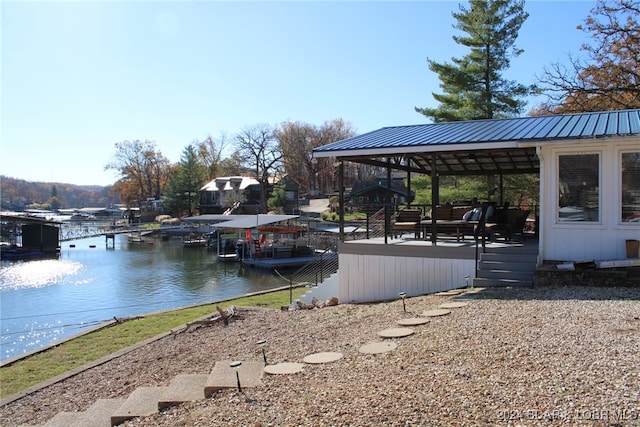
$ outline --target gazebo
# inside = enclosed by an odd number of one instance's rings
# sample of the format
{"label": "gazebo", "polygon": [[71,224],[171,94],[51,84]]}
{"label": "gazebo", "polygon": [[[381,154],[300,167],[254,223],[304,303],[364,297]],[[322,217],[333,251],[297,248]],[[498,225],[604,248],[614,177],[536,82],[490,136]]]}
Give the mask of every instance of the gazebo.
{"label": "gazebo", "polygon": [[[388,177],[394,169],[407,173],[407,187],[411,188],[411,175],[417,173],[432,176],[432,211],[439,202],[439,177],[449,175],[498,175],[534,173],[540,176],[539,238],[536,249],[538,266],[545,260],[625,259],[625,241],[640,238],[640,109],[546,116],[387,127],[314,149],[313,156],[336,158],[339,169],[339,195],[341,208],[344,204],[343,166],[346,161],[386,167]],[[454,247],[439,244],[436,233],[431,233],[431,245],[403,244],[396,240],[385,240],[386,245],[367,245],[360,242],[344,242],[340,248],[339,292],[343,301],[361,301],[397,297],[398,292],[411,288],[410,293],[417,294],[460,287],[468,276],[475,277],[477,270],[477,260],[470,245]],[[344,217],[340,216],[340,227],[344,228]],[[438,225],[433,217],[433,228]]]}

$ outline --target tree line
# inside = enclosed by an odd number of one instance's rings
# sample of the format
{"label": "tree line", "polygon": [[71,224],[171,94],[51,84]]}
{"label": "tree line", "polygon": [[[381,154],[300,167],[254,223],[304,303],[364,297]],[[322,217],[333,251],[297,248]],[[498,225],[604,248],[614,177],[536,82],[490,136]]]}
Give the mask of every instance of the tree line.
{"label": "tree line", "polygon": [[[284,122],[278,126],[259,124],[247,126],[231,137],[224,134],[215,139],[210,136],[202,141],[195,141],[184,147],[179,163],[172,164],[162,153],[154,141],[126,141],[115,144],[115,158],[106,168],[116,170],[120,177],[112,189],[120,194],[121,201],[129,206],[137,206],[149,199],[162,199],[165,210],[180,215],[196,212],[198,201],[197,192],[204,184],[220,176],[252,176],[260,185],[260,196],[261,209],[264,213],[269,209],[268,202],[269,189],[285,174],[299,184],[301,193],[312,194],[328,193],[337,191],[338,179],[335,166],[331,160],[314,158],[311,153],[314,148],[357,135],[350,124],[339,118],[326,121],[320,126],[302,122]],[[362,165],[347,168],[346,179],[352,181],[377,173],[374,168]],[[231,151],[231,155],[223,157],[226,151]]]}
{"label": "tree line", "polygon": [[19,211],[27,208],[36,209],[57,209],[69,207],[107,207],[120,202],[118,195],[114,194],[111,187],[91,186],[84,186],[62,183],[32,182],[5,176],[0,176],[0,193],[1,209],[5,211]]}

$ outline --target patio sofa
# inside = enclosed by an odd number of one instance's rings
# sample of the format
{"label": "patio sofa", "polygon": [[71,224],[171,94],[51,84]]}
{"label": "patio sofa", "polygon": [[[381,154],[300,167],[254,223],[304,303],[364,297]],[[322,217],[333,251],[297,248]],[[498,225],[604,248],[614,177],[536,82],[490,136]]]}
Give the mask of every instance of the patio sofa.
{"label": "patio sofa", "polygon": [[431,214],[426,217],[421,223],[425,239],[427,238],[427,234],[432,233],[432,218],[436,218],[436,234],[442,234],[455,235],[457,240],[464,239],[464,235],[474,235],[475,222],[468,219],[464,219],[465,214],[473,210],[473,206],[465,205],[437,205]]}

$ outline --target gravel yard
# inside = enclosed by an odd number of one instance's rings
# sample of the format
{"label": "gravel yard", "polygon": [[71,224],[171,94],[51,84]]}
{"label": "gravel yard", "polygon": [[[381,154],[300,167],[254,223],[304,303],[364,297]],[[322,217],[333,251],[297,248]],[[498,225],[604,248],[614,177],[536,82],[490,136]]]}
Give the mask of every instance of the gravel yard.
{"label": "gravel yard", "polygon": [[[261,387],[244,389],[244,396],[234,389],[222,391],[207,399],[173,407],[151,417],[127,422],[126,426],[200,426],[223,425],[248,426],[373,425],[476,426],[512,425],[533,426],[575,425],[640,426],[640,289],[630,288],[560,287],[548,288],[489,289],[459,297],[431,295],[406,299],[406,314],[401,301],[362,305],[340,305],[321,309],[288,312],[242,308],[226,329],[221,325],[205,326],[153,342],[125,355],[0,408],[1,426],[41,425],[60,411],[83,411],[99,398],[127,397],[138,386],[167,385],[177,373],[208,373],[217,360],[263,360],[258,340],[267,339],[264,347],[269,363],[302,361],[305,356],[319,352],[341,352],[345,357],[328,364],[306,365],[301,373],[290,375],[264,375]],[[398,348],[384,354],[364,354],[358,351],[362,345],[381,340],[376,333],[396,325],[396,321],[462,298],[470,305],[453,309],[450,315],[430,318],[430,323],[413,327],[414,335],[392,339]]]}

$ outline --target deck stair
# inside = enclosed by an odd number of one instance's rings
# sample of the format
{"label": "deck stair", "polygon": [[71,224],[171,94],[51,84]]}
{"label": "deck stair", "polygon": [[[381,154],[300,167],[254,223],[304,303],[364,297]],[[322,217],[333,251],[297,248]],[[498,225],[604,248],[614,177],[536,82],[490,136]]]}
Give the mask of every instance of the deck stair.
{"label": "deck stair", "polygon": [[185,374],[176,376],[171,382],[169,386],[155,387],[140,387],[135,390],[125,399],[99,399],[85,411],[79,412],[60,412],[46,423],[44,427],[109,427],[116,426],[134,418],[150,416],[168,407],[191,401],[202,400],[219,390],[237,387],[236,369],[241,379],[241,387],[258,387],[260,383],[264,367],[264,362],[243,362],[238,368],[231,368],[229,360],[216,362],[215,366],[209,374]]}
{"label": "deck stair", "polygon": [[338,297],[338,272],[335,272],[322,282],[316,285],[311,285],[311,289],[297,299],[308,304],[312,304],[313,299],[316,298],[319,300],[324,301],[332,297]]}
{"label": "deck stair", "polygon": [[537,253],[530,251],[518,251],[510,252],[489,252],[481,253],[479,261],[477,274],[473,281],[473,285],[477,287],[504,286],[532,286],[537,263]]}

